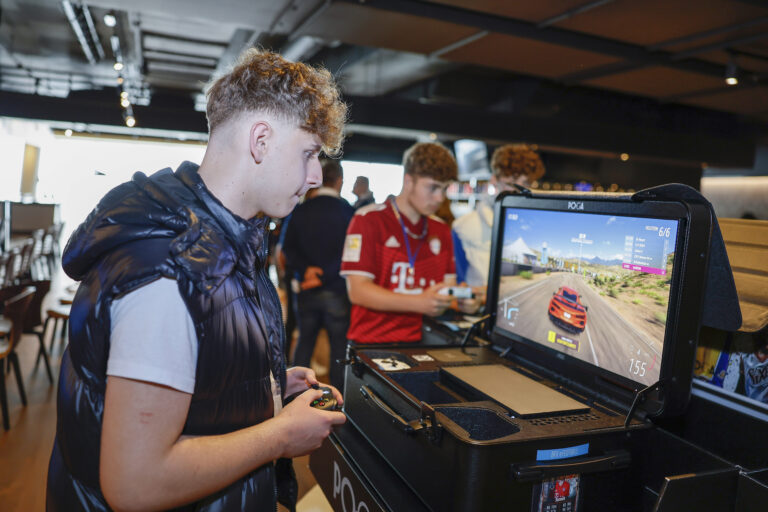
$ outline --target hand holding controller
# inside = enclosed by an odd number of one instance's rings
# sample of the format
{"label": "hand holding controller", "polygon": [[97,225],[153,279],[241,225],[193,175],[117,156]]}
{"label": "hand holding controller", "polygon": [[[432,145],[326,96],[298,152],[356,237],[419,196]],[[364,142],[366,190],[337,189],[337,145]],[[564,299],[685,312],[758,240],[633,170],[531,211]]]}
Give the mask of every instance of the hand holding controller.
{"label": "hand holding controller", "polygon": [[321,410],[325,410],[332,411],[337,410],[337,402],[333,395],[333,393],[331,389],[327,387],[318,387],[317,389],[322,390],[323,394],[319,399],[316,399],[311,402],[310,406]]}
{"label": "hand holding controller", "polygon": [[438,293],[441,295],[448,295],[454,297],[458,299],[470,299],[474,298],[474,294],[472,288],[464,286],[449,286],[441,289]]}

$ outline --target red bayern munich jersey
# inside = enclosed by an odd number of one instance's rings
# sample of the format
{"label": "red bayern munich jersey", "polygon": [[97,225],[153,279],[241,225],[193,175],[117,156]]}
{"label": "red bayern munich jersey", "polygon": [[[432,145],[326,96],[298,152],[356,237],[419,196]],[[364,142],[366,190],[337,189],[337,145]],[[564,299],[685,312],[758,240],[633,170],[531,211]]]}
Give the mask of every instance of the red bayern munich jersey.
{"label": "red bayern munich jersey", "polygon": [[[425,220],[428,224],[426,236],[421,240],[408,236],[412,256],[417,250],[413,275],[408,274],[409,261],[401,225],[389,203],[361,207],[353,218],[348,228],[342,260],[340,275],[358,274],[370,277],[377,285],[397,293],[418,294],[431,285],[444,281],[446,274],[455,274],[454,257],[450,227],[436,217],[423,218],[415,225],[410,223],[408,219],[400,216],[411,233],[422,234]],[[420,341],[423,316],[419,313],[398,313],[377,311],[353,304],[351,310],[350,326],[347,336],[350,340],[361,343],[381,343]]]}

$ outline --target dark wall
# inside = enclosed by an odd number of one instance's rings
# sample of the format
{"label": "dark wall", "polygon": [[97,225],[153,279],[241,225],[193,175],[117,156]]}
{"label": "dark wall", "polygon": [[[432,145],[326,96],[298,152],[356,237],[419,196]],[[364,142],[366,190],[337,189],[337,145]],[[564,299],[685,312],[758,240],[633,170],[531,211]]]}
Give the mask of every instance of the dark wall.
{"label": "dark wall", "polygon": [[699,166],[691,165],[673,165],[634,160],[623,161],[615,159],[592,158],[562,154],[544,153],[542,159],[547,170],[544,180],[549,182],[572,183],[583,181],[593,184],[599,184],[607,189],[610,185],[614,184],[623,189],[633,189],[637,190],[665,183],[684,183],[699,190],[702,171]]}

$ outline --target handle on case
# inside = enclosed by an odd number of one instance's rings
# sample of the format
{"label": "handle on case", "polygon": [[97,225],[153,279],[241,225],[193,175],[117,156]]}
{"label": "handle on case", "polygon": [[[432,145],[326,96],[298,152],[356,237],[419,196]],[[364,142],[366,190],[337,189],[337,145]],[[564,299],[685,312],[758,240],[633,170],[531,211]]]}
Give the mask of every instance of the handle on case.
{"label": "handle on case", "polygon": [[612,453],[599,456],[584,458],[567,462],[522,464],[511,464],[512,475],[515,480],[522,482],[538,481],[568,474],[580,474],[619,469],[627,467],[631,464],[631,454],[623,449]]}
{"label": "handle on case", "polygon": [[386,414],[391,420],[394,425],[404,432],[410,434],[415,432],[423,428],[423,425],[418,421],[408,422],[390,407],[367,386],[363,385],[360,388],[360,393],[364,399]]}

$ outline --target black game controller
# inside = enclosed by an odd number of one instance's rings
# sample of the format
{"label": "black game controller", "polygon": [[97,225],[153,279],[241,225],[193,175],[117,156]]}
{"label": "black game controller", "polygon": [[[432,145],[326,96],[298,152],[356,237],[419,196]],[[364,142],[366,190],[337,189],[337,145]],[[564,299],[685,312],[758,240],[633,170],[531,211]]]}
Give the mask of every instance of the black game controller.
{"label": "black game controller", "polygon": [[332,411],[337,410],[337,402],[333,395],[332,390],[327,387],[317,387],[316,389],[322,390],[323,394],[321,398],[313,400],[309,406],[313,407],[317,409]]}

